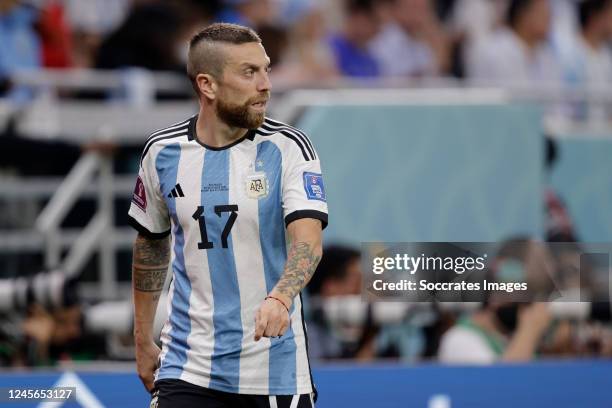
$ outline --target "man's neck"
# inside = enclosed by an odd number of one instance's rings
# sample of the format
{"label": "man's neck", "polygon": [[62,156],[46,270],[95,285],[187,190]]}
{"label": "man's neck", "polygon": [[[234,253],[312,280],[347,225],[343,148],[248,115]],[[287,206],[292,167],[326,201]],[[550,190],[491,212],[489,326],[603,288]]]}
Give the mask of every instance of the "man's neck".
{"label": "man's neck", "polygon": [[224,122],[213,112],[207,109],[200,109],[195,128],[196,132],[195,136],[203,145],[219,148],[229,145],[234,142],[245,136],[248,130],[243,128],[231,127]]}

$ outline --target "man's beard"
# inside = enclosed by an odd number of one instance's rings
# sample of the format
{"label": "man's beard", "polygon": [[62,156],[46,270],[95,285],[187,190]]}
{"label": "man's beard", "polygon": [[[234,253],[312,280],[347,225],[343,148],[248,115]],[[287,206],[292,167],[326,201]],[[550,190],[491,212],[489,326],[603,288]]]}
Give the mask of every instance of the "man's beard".
{"label": "man's beard", "polygon": [[265,111],[257,112],[250,112],[249,108],[253,103],[262,97],[258,97],[256,98],[252,98],[242,105],[229,103],[226,103],[223,99],[219,98],[216,107],[217,116],[230,127],[234,127],[248,129],[255,129],[259,127],[263,124],[265,116]]}

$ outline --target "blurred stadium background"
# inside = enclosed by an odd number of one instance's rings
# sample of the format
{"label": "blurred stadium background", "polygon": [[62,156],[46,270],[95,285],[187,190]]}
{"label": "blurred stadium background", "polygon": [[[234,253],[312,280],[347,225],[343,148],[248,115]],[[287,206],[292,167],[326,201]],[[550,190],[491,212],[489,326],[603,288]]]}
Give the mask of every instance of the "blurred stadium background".
{"label": "blurred stadium background", "polygon": [[[307,295],[312,360],[320,407],[604,407],[612,407],[612,331],[609,304],[597,313],[540,313],[533,357],[509,364],[503,349],[492,359],[474,357],[468,350],[440,352],[447,331],[485,311],[403,304],[380,308],[360,302],[360,242],[459,241],[502,242],[515,238],[574,243],[577,254],[581,244],[612,242],[612,1],[595,0],[39,0],[0,0],[0,387],[48,387],[58,383],[76,386],[79,401],[64,406],[144,407],[148,398],[134,371],[130,293],[131,244],[135,236],[126,218],[142,146],[149,133],[198,111],[184,68],[187,39],[199,28],[213,21],[237,22],[257,29],[272,60],[273,96],[269,116],[305,129],[316,146],[323,164],[331,218],[324,242],[330,247]],[[576,267],[576,256],[553,257],[555,271]],[[500,336],[503,344],[515,334],[511,331]]]}

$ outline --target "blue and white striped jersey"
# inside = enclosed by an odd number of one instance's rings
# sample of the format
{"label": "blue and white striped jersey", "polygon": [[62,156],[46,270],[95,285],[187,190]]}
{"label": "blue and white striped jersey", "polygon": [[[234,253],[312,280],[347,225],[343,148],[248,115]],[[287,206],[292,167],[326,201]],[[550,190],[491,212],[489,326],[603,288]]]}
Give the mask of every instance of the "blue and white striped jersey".
{"label": "blue and white striped jersey", "polygon": [[268,118],[259,129],[249,131],[243,138],[222,149],[202,145],[195,135],[196,116],[184,122],[154,133],[146,142],[129,215],[133,225],[143,234],[160,237],[172,233],[172,266],[173,278],[168,297],[169,317],[161,333],[162,349],[156,380],[174,378],[209,388],[234,393],[280,395],[306,394],[313,391],[308,358],[301,299],[297,296],[290,311],[291,326],[281,338],[254,340],[255,315],[264,298],[275,285],[283,273],[287,253],[285,233],[286,225],[299,218],[317,218],[327,225],[327,206],[319,159],[310,141],[302,131]]}

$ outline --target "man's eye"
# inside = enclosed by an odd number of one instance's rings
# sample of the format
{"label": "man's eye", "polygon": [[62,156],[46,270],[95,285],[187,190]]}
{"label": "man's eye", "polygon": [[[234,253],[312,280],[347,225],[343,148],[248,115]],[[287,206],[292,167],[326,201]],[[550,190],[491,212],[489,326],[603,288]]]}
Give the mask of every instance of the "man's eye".
{"label": "man's eye", "polygon": [[254,70],[253,69],[249,69],[245,71],[245,75],[250,77],[251,76],[254,74]]}
{"label": "man's eye", "polygon": [[265,71],[268,73],[270,73],[272,69],[269,65],[268,67],[266,67]]}

